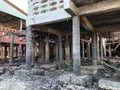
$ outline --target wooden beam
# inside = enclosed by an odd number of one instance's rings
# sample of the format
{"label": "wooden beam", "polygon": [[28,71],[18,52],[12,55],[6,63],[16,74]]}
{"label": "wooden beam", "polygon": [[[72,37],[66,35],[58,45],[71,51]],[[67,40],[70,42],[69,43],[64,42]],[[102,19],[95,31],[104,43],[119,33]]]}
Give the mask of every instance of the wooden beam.
{"label": "wooden beam", "polygon": [[104,0],[106,1],[101,1],[101,2],[90,5],[83,6],[78,8],[79,14],[80,15],[86,15],[95,14],[102,13],[109,12],[117,10],[120,10],[120,0]]}
{"label": "wooden beam", "polygon": [[81,23],[86,30],[90,31],[94,31],[95,28],[94,27],[90,21],[89,21],[87,17],[83,16],[85,17],[81,17]]}
{"label": "wooden beam", "polygon": [[78,15],[78,9],[74,3],[73,4],[72,0],[64,0],[64,10],[72,16]]}

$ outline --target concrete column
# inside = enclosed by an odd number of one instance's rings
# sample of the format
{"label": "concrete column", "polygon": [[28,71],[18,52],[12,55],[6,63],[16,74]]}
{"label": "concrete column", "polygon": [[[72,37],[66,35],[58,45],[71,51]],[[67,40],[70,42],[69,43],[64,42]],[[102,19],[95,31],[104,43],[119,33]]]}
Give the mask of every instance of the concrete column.
{"label": "concrete column", "polygon": [[19,44],[18,49],[18,58],[22,57],[21,56],[21,44]]}
{"label": "concrete column", "polygon": [[100,37],[100,47],[101,57],[103,60],[103,46],[102,37]]}
{"label": "concrete column", "polygon": [[84,41],[82,41],[82,56],[84,59],[85,55],[85,50],[84,47],[85,49],[84,42]]}
{"label": "concrete column", "polygon": [[31,26],[27,26],[26,30],[27,28],[26,41],[26,69],[31,69],[32,55],[32,27]]}
{"label": "concrete column", "polygon": [[[19,44],[18,49],[18,57],[19,59],[22,55],[21,54],[21,44]],[[20,29],[19,27],[20,30],[18,31],[22,31],[22,27],[24,26],[22,26],[23,22],[22,24],[22,19],[20,19]],[[20,36],[19,39],[21,38]]]}
{"label": "concrete column", "polygon": [[34,65],[35,61],[35,51],[36,51],[35,47],[35,43],[32,39],[32,46],[31,44],[32,52],[32,65]]}
{"label": "concrete column", "polygon": [[111,50],[111,45],[110,43],[108,47],[109,49],[109,57],[112,57]]}
{"label": "concrete column", "polygon": [[80,21],[79,16],[75,16],[72,18],[73,24],[72,37],[73,42],[72,40],[73,50],[73,71],[76,75],[80,75],[81,74],[80,70],[81,70],[80,66],[81,68],[81,64],[80,51]]}
{"label": "concrete column", "polygon": [[45,38],[46,42],[45,47],[45,62],[48,62],[49,60],[50,55],[48,54],[50,53],[49,46],[49,36],[46,36],[46,40]]}
{"label": "concrete column", "polygon": [[59,59],[60,61],[63,60],[63,47],[62,36],[59,36]]}
{"label": "concrete column", "polygon": [[87,57],[90,57],[90,42],[88,42],[87,45]]}
{"label": "concrete column", "polygon": [[100,54],[99,41],[99,37],[97,33],[97,60],[100,61]]}
{"label": "concrete column", "polygon": [[9,63],[10,65],[13,64],[13,57],[14,45],[14,36],[11,32],[10,44],[10,58]]}
{"label": "concrete column", "polygon": [[7,55],[7,46],[5,46],[5,50],[4,55],[6,56],[4,56],[6,59]]}
{"label": "concrete column", "polygon": [[103,46],[104,56],[105,58],[106,56],[106,38],[102,38],[103,45],[101,46]]}
{"label": "concrete column", "polygon": [[55,51],[56,55],[55,53],[56,57],[56,60],[60,59],[59,58],[59,54],[58,50],[59,48],[58,41],[56,41]]}
{"label": "concrete column", "polygon": [[66,36],[65,41],[65,58],[66,60],[70,60],[70,41],[68,36]]}
{"label": "concrete column", "polygon": [[20,19],[20,31],[22,31],[22,30],[23,24],[22,26],[23,22],[22,24],[22,19]]}
{"label": "concrete column", "polygon": [[41,44],[41,57],[42,61],[44,61],[45,55],[45,43],[42,39]]}
{"label": "concrete column", "polygon": [[94,73],[97,73],[97,37],[95,32],[93,32],[92,37],[92,56],[94,67]]}

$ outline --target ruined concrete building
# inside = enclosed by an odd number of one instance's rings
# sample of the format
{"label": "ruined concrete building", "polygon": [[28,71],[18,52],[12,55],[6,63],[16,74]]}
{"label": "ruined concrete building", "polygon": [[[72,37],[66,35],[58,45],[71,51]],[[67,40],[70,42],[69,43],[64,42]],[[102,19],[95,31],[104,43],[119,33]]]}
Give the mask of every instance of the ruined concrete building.
{"label": "ruined concrete building", "polygon": [[25,24],[25,20],[27,16],[28,15],[13,4],[7,0],[0,0],[0,62],[3,61],[3,62],[10,59],[10,62],[13,62],[13,59],[16,58],[20,57],[21,56],[25,56],[25,54],[26,42],[24,38],[25,38],[25,33],[26,35],[25,29],[26,25]]}
{"label": "ruined concrete building", "polygon": [[26,49],[26,61],[27,69],[30,69],[31,67],[32,60],[34,60],[36,55],[40,57],[43,62],[50,62],[60,60],[60,61],[65,60],[73,60],[73,70],[76,74],[80,75],[81,59],[91,58],[95,67],[100,61],[106,57],[119,56],[119,45],[120,37],[119,33],[120,27],[120,0],[29,0],[28,3],[28,9],[29,11],[27,21],[27,34],[26,38],[27,38],[26,44],[27,42]]}

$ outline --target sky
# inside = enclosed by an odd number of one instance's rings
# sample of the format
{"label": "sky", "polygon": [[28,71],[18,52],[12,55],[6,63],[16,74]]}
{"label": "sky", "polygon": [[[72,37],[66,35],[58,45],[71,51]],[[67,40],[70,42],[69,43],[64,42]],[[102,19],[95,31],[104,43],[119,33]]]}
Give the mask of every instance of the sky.
{"label": "sky", "polygon": [[19,8],[23,10],[23,11],[27,13],[27,4],[28,0],[8,0],[11,2]]}

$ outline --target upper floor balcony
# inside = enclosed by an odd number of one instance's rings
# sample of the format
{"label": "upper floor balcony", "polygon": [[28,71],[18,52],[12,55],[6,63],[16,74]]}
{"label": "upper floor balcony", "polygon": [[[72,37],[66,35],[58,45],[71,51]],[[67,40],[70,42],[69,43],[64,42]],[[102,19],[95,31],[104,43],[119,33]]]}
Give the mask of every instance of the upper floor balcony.
{"label": "upper floor balcony", "polygon": [[55,22],[61,20],[63,20],[71,18],[71,14],[72,15],[76,13],[76,7],[72,1],[70,0],[29,0],[28,3],[28,12],[27,25],[41,24]]}

